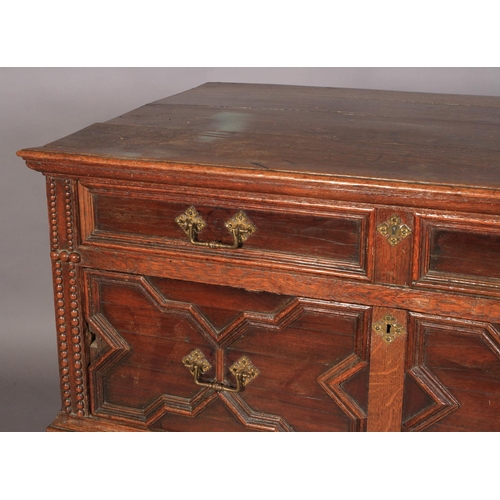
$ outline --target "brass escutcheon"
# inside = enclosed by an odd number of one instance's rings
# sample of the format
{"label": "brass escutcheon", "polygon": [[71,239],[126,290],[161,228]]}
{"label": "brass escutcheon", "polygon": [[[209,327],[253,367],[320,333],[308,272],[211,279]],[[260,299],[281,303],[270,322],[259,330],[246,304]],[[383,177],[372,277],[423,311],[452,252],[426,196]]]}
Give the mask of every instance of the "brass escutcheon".
{"label": "brass escutcheon", "polygon": [[375,332],[383,337],[383,340],[387,343],[391,343],[398,337],[402,335],[406,334],[406,329],[401,325],[397,323],[397,320],[390,314],[386,314],[382,319],[375,323],[374,323],[372,327]]}
{"label": "brass escutcheon", "polygon": [[411,233],[411,229],[407,225],[402,222],[401,218],[394,214],[390,217],[389,221],[380,224],[377,227],[378,232],[384,236],[392,247],[398,244],[404,239],[408,237]]}
{"label": "brass escutcheon", "polygon": [[236,387],[227,386],[218,382],[204,382],[200,380],[202,374],[213,368],[199,349],[195,349],[182,359],[183,365],[187,367],[193,376],[195,384],[201,386],[210,388],[216,391],[239,392],[250,382],[259,375],[259,371],[247,357],[243,356],[230,367],[229,370],[235,377],[236,381]]}
{"label": "brass escutcheon", "polygon": [[182,214],[175,219],[176,222],[184,231],[188,235],[190,243],[197,246],[202,246],[217,249],[234,249],[239,248],[244,241],[246,241],[251,234],[255,233],[256,228],[243,211],[236,213],[229,221],[225,222],[225,226],[233,237],[233,244],[222,243],[217,241],[204,242],[198,241],[198,234],[206,227],[206,223],[193,206],[191,206]]}

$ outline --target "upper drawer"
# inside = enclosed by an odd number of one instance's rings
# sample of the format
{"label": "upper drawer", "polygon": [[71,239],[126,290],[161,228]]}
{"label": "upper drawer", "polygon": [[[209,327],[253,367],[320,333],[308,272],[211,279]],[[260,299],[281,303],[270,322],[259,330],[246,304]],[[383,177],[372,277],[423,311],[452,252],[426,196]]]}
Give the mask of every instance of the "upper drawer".
{"label": "upper drawer", "polygon": [[[186,255],[191,252],[202,253],[204,257],[222,256],[237,260],[243,259],[257,265],[269,265],[294,268],[301,267],[317,272],[352,276],[363,279],[371,279],[371,267],[368,257],[367,242],[373,211],[367,208],[329,206],[316,200],[312,202],[301,199],[292,200],[269,196],[238,196],[222,192],[197,194],[127,186],[86,185],[80,187],[80,212],[82,216],[82,243],[94,245],[106,245],[114,242],[129,246],[155,246],[160,251],[182,251]],[[198,233],[193,233],[194,241],[205,244],[216,241],[221,242],[227,248],[213,248],[193,243],[176,219],[193,206],[205,225]],[[226,224],[242,211],[255,230],[235,249],[229,248],[236,241]]]}
{"label": "upper drawer", "polygon": [[414,283],[418,286],[429,287],[495,295],[500,295],[500,218],[492,216],[483,217],[474,215],[452,216],[444,214],[421,214],[416,217],[415,223],[417,231],[420,237],[417,254],[414,259],[413,274]]}

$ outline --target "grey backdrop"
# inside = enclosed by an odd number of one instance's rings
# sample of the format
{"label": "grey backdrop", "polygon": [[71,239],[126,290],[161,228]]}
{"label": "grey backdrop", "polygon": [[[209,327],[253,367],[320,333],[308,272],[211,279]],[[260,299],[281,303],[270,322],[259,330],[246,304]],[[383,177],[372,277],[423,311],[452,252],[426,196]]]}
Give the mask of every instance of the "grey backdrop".
{"label": "grey backdrop", "polygon": [[273,83],[500,96],[500,68],[492,68],[277,68],[0,68],[0,215],[1,227],[0,250],[0,431],[43,431],[56,415],[60,405],[57,360],[44,180],[42,175],[27,168],[15,152],[21,148],[39,146],[74,132],[95,122],[105,121],[139,106],[210,81]]}

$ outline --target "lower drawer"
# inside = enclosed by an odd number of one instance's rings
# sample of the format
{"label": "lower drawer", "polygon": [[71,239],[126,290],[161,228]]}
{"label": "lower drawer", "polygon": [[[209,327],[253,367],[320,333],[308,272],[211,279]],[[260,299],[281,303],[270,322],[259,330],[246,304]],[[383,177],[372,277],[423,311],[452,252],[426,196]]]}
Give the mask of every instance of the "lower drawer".
{"label": "lower drawer", "polygon": [[300,431],[336,431],[363,430],[366,426],[368,387],[368,352],[367,325],[370,319],[370,307],[316,300],[210,285],[117,273],[85,271],[85,278],[89,293],[86,316],[92,336],[89,373],[91,411],[93,415],[135,425],[140,424],[152,430],[227,431],[245,430]]}
{"label": "lower drawer", "polygon": [[165,431],[359,431],[368,430],[445,431],[500,431],[500,324],[424,314],[400,309],[389,309],[223,286],[118,272],[81,269],[84,288],[85,319],[89,330],[87,382],[91,417],[97,418],[100,425],[117,423],[129,428]]}

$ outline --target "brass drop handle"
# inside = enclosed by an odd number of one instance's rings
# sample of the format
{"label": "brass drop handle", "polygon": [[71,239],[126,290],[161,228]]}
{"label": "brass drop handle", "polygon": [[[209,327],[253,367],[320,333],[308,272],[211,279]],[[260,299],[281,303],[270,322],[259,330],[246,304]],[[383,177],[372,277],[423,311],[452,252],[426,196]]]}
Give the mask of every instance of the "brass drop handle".
{"label": "brass drop handle", "polygon": [[216,391],[239,392],[252,380],[258,376],[259,371],[246,356],[242,357],[229,368],[235,377],[236,381],[236,387],[227,386],[218,382],[207,382],[201,381],[201,375],[211,369],[212,367],[199,349],[196,349],[182,359],[183,364],[187,367],[193,376],[195,384],[201,386],[210,388]]}
{"label": "brass drop handle", "polygon": [[240,211],[228,221],[224,224],[233,237],[233,244],[222,243],[217,241],[202,242],[198,240],[198,234],[206,227],[206,223],[198,213],[195,207],[191,206],[182,214],[175,219],[176,222],[184,231],[188,235],[190,243],[194,245],[218,249],[222,248],[227,249],[234,249],[239,248],[244,241],[252,234],[256,231],[256,227],[252,223],[244,212]]}

